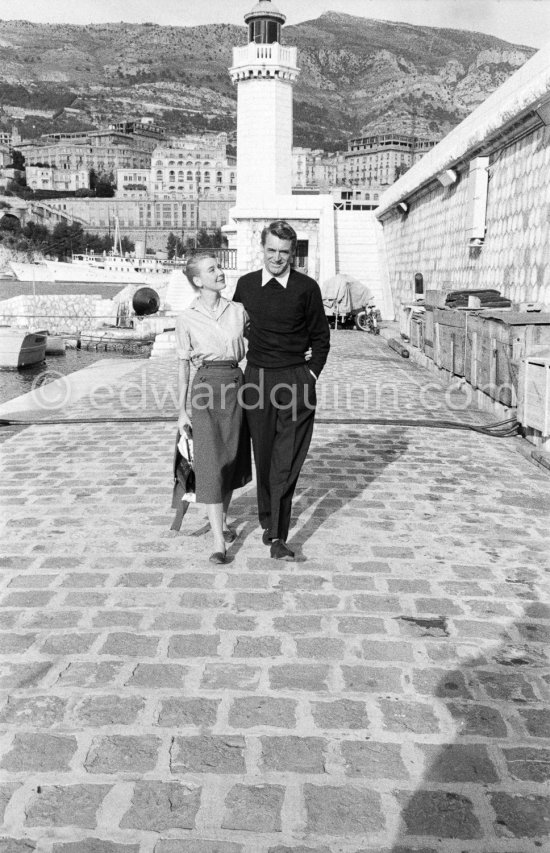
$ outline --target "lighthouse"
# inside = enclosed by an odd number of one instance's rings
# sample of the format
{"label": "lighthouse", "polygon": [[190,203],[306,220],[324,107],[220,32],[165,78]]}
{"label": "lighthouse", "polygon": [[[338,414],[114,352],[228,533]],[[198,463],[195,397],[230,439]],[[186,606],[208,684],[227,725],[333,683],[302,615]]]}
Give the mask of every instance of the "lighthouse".
{"label": "lighthouse", "polygon": [[233,49],[233,65],[229,70],[232,81],[237,87],[238,98],[237,119],[237,208],[257,206],[260,199],[263,206],[272,204],[276,197],[291,196],[292,187],[293,86],[299,74],[296,48],[281,45],[282,28],[286,18],[270,0],[260,0],[244,18],[248,28],[248,44]]}
{"label": "lighthouse", "polygon": [[271,0],[260,0],[244,17],[247,28],[247,44],[233,48],[233,65],[228,71],[237,91],[237,194],[235,207],[231,209],[229,222],[223,228],[229,247],[236,250],[236,268],[226,273],[229,291],[239,275],[262,266],[263,258],[260,238],[263,227],[275,219],[285,219],[294,227],[298,238],[296,267],[320,281],[335,274],[334,204],[331,195],[292,195],[293,90],[300,71],[297,65],[297,48],[282,44],[282,31],[286,18]]}

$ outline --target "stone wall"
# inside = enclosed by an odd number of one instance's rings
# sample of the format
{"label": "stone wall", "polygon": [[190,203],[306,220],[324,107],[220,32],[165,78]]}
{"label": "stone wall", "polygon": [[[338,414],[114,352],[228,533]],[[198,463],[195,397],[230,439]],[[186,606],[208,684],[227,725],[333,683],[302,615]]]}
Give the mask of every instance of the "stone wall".
{"label": "stone wall", "polygon": [[46,329],[52,334],[68,334],[72,335],[92,330],[102,326],[116,323],[117,313],[117,306],[113,301],[90,295],[68,295],[22,295],[0,302],[0,323],[14,326]]}
{"label": "stone wall", "polygon": [[470,247],[466,229],[468,172],[461,173],[457,183],[444,189],[438,182],[421,197],[411,199],[410,210],[406,218],[394,211],[383,221],[385,245],[395,304],[414,298],[414,273],[423,273],[425,288],[495,288],[515,302],[542,302],[550,307],[550,127],[541,127],[490,157],[486,226],[487,230],[482,247]]}
{"label": "stone wall", "polygon": [[[515,303],[538,302],[550,308],[550,128],[547,123],[550,112],[550,43],[532,58],[383,194],[376,216],[382,221],[389,273],[395,304],[415,298],[413,282],[415,273],[423,273],[425,289],[455,288],[496,288]],[[473,177],[469,169],[477,157],[488,158],[488,188],[484,233],[482,215],[479,235],[467,231],[472,208]],[[456,173],[457,181],[446,187],[442,184],[448,169]]]}

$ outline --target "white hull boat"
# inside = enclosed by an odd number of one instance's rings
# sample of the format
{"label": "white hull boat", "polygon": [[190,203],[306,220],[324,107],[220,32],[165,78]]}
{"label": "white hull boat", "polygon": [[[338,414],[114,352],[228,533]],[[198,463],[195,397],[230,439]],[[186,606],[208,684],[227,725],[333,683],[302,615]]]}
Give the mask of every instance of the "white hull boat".
{"label": "white hull boat", "polygon": [[46,347],[45,351],[46,355],[64,355],[66,350],[65,339],[60,335],[53,335],[47,334]]}
{"label": "white hull boat", "polygon": [[25,368],[42,362],[45,358],[47,333],[43,331],[31,331],[8,326],[0,326],[0,368],[9,369]]}
{"label": "white hull boat", "polygon": [[47,260],[37,263],[11,262],[11,267],[18,280],[24,282],[50,282],[60,284],[83,283],[124,286],[128,284],[147,285],[153,286],[167,280],[169,274],[182,266],[168,261],[164,261],[154,258],[143,258],[115,255],[98,255],[91,253],[74,255],[70,262]]}

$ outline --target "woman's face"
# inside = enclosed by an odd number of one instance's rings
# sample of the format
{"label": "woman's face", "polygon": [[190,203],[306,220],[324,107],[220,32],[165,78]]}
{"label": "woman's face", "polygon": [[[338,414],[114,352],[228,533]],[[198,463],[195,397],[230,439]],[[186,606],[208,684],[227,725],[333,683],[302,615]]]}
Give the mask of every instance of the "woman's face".
{"label": "woman's face", "polygon": [[217,261],[213,258],[203,258],[199,263],[199,275],[194,278],[195,284],[201,288],[212,291],[221,292],[225,287],[225,276]]}

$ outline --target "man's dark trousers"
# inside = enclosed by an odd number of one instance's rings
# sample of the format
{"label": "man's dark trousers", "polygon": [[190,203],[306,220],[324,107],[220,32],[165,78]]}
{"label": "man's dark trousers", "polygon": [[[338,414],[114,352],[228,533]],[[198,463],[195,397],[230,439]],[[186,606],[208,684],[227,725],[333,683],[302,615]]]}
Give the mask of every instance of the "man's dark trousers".
{"label": "man's dark trousers", "polygon": [[246,366],[243,400],[252,439],[257,477],[257,496],[259,520],[262,528],[268,530],[271,538],[287,539],[291,517],[292,499],[300,472],[307,455],[313,431],[316,404],[315,379],[305,364],[292,367],[267,369]]}

